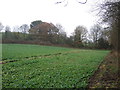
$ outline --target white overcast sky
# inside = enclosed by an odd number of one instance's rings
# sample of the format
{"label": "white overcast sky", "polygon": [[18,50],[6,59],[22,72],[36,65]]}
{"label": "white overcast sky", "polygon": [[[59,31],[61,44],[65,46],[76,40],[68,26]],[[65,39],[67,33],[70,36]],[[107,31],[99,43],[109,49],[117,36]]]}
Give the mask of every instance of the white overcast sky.
{"label": "white overcast sky", "polygon": [[[89,1],[85,4],[80,4],[75,1],[77,0],[68,0],[69,2],[67,6],[65,7],[64,8],[64,3],[60,4],[55,4],[56,1],[60,1],[62,0],[0,0],[0,21],[4,26],[9,25],[11,28],[16,25],[28,24],[29,25],[32,21],[37,20],[41,20],[45,22],[50,22],[56,25],[56,23],[60,23],[65,29],[66,33],[67,31],[68,35],[70,35],[78,25],[83,25],[87,27],[87,29],[91,29],[89,28],[96,22],[96,18],[95,14],[91,13],[92,9],[96,4],[97,1],[100,1],[98,0],[87,0]],[[86,0],[82,0],[80,1],[84,1]]]}

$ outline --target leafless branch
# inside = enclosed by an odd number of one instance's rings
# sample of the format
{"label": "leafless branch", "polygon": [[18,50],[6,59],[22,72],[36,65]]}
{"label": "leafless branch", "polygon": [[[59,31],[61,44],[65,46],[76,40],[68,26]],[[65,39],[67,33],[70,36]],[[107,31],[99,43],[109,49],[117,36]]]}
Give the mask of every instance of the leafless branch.
{"label": "leafless branch", "polygon": [[59,4],[65,2],[67,0],[63,0],[63,1],[56,2],[55,4]]}
{"label": "leafless branch", "polygon": [[78,0],[75,0],[79,3],[82,4],[86,4],[87,2],[87,0],[84,2],[82,2]]}
{"label": "leafless branch", "polygon": [[68,4],[68,0],[67,2],[64,6],[65,8]]}
{"label": "leafless branch", "polygon": [[[65,8],[68,4],[68,0],[63,0],[63,1],[56,2],[55,4],[58,4],[65,3],[65,1],[66,1],[66,4],[64,6]],[[78,3],[83,4],[87,3],[87,0],[84,1],[86,2],[82,2],[78,0],[76,0]]]}

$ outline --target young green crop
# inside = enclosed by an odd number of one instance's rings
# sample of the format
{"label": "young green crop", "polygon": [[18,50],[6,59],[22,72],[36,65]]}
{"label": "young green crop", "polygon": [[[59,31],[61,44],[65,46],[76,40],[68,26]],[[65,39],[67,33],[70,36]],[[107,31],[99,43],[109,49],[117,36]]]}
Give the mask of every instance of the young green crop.
{"label": "young green crop", "polygon": [[[54,47],[51,47],[52,52],[48,52],[48,51],[42,53],[47,54],[50,53],[52,54],[49,57],[45,56],[47,57],[38,58],[30,60],[26,58],[22,58],[18,61],[13,62],[9,62],[5,64],[3,64],[3,82],[3,88],[77,88],[84,87],[84,88],[87,86],[89,77],[92,75],[97,68],[100,63],[104,58],[106,54],[107,56],[108,51],[98,50],[84,50],[72,49],[55,47],[57,49],[53,49]],[[40,48],[43,49],[43,51],[49,48],[51,48],[46,46],[44,49],[43,48],[41,45],[38,50],[39,51],[35,51],[31,54],[38,54],[35,52],[39,52]],[[21,48],[20,47],[22,48],[22,45],[17,45],[16,44],[16,49]],[[52,55],[54,53],[58,53],[58,51],[62,53],[63,54],[60,54]],[[38,48],[38,46],[34,45],[34,48]],[[30,55],[31,53],[33,49],[31,49],[30,51],[29,49]],[[18,55],[16,54],[17,56],[15,57],[19,57],[19,53]],[[28,55],[29,57],[29,53],[25,55]],[[28,45],[23,45],[23,46],[27,46]],[[18,51],[14,51],[14,53],[16,52]],[[22,54],[23,56],[21,57],[24,57],[24,55]],[[13,46],[15,47],[15,45],[14,44]],[[3,55],[6,56],[7,58],[7,55]],[[23,52],[22,52],[21,53],[25,53]],[[10,54],[9,57],[11,56]],[[12,45],[10,46],[12,47]],[[8,52],[10,52],[9,50]],[[27,48],[26,49],[27,51]]]}
{"label": "young green crop", "polygon": [[16,59],[25,57],[36,56],[50,54],[59,53],[72,50],[74,49],[64,48],[58,47],[46,46],[36,45],[32,45],[18,44],[3,44],[2,47],[2,56],[3,60],[6,59]]}

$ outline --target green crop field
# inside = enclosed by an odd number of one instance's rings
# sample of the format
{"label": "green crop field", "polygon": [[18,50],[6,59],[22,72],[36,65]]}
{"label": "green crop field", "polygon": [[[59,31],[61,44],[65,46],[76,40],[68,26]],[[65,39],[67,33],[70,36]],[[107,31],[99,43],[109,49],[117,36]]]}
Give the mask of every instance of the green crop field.
{"label": "green crop field", "polygon": [[15,44],[3,44],[2,47],[2,62],[1,60],[2,68],[2,87],[5,88],[78,88],[82,87],[84,88],[87,86],[88,82],[88,80],[90,77],[98,67],[101,62],[102,62],[104,58],[109,52],[110,51],[100,50],[92,50],[76,49],[57,47],[45,46],[35,45]]}

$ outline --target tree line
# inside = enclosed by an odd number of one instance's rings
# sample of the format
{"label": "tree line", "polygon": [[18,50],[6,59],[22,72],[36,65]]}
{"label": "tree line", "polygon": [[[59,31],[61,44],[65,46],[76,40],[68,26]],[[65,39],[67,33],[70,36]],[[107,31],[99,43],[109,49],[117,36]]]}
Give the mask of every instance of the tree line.
{"label": "tree line", "polygon": [[[107,24],[108,28],[107,26],[107,30],[109,27],[110,32],[109,37],[110,35],[110,40],[108,41],[110,41],[113,48],[113,53],[114,51],[118,53],[119,56],[120,50],[120,41],[119,43],[120,39],[120,1],[118,0],[103,0],[102,3],[97,4],[97,7],[95,8],[98,12],[97,15],[100,16],[100,20],[101,18],[100,22]],[[65,1],[56,2],[56,4],[65,3],[63,2],[67,1],[67,3],[64,5],[67,6],[68,2],[69,1],[67,0],[63,0]],[[77,1],[77,2],[82,4],[86,4],[88,0],[84,1],[86,2]],[[100,41],[102,41],[103,38],[102,37]]]}
{"label": "tree line", "polygon": [[[24,24],[20,26],[15,26],[12,31],[9,26],[3,26],[1,22],[0,24],[0,28],[2,35],[2,43],[28,43],[35,44],[52,45],[67,46],[71,47],[82,48],[105,49],[109,49],[111,48],[111,44],[110,31],[108,28],[104,28],[98,24],[93,25],[90,30],[89,32],[86,27],[81,25],[77,26],[71,36],[67,36],[66,32],[65,32],[64,28],[61,24],[57,24],[55,25],[52,23],[44,22],[40,20],[32,21],[30,25]],[[4,32],[1,31],[4,30]]]}
{"label": "tree line", "polygon": [[[101,22],[106,24],[107,26],[108,27],[104,28],[98,24],[92,26],[89,32],[88,31],[85,26],[80,26],[82,25],[77,26],[71,36],[68,37],[62,26],[63,25],[57,24],[55,25],[51,23],[43,22],[40,20],[35,21],[31,22],[30,26],[26,24],[24,24],[20,26],[15,26],[13,30],[11,32],[11,28],[8,26],[3,26],[1,22],[0,25],[0,30],[2,34],[2,42],[5,43],[27,43],[42,44],[67,45],[74,47],[81,48],[103,48],[105,49],[113,47],[115,50],[120,52],[120,43],[119,41],[120,37],[119,33],[120,35],[120,1],[112,0],[111,1],[105,0],[102,4],[98,5],[97,11],[98,9],[98,14],[101,18],[100,17]],[[2,32],[3,28],[5,32]]]}

